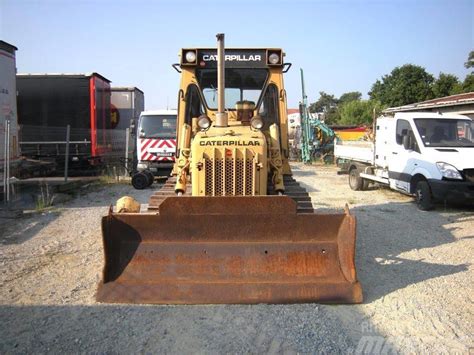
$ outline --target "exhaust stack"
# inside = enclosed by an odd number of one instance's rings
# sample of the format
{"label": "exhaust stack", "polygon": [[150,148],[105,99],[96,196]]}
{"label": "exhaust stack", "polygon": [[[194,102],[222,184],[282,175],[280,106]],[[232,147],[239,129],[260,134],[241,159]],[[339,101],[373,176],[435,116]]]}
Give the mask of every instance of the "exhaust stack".
{"label": "exhaust stack", "polygon": [[216,118],[215,127],[228,127],[228,119],[227,114],[225,111],[225,61],[224,34],[220,33],[216,35],[217,39],[217,77],[218,103],[218,111],[216,114]]}

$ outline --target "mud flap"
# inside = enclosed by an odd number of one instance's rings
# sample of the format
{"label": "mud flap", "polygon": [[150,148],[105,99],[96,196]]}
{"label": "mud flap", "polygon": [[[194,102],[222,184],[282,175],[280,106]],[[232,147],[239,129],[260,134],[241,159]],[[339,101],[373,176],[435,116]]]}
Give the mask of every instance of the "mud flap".
{"label": "mud flap", "polygon": [[339,214],[297,214],[295,201],[286,196],[234,197],[168,197],[160,206],[159,214],[118,214],[110,212],[102,221],[105,262],[102,279],[96,295],[99,302],[120,303],[186,304],[289,303],[317,302],[326,303],[362,303],[362,288],[357,280],[354,261],[356,224],[355,217],[348,212]]}

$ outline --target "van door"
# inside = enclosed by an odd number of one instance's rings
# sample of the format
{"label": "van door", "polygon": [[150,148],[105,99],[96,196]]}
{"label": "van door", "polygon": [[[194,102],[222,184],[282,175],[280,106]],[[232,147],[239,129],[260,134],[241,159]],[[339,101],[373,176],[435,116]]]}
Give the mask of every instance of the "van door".
{"label": "van door", "polygon": [[[395,133],[392,137],[391,151],[389,155],[389,168],[390,187],[399,191],[407,193],[410,193],[410,181],[414,170],[418,163],[417,162],[419,158],[419,150],[414,133],[409,121],[402,119],[397,119]],[[404,139],[408,141],[409,150],[404,148]]]}

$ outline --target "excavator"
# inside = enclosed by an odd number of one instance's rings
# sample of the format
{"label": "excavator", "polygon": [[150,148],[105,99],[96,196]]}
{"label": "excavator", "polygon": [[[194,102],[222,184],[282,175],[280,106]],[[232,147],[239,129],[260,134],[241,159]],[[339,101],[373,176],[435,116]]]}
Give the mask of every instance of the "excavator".
{"label": "excavator", "polygon": [[244,304],[267,303],[362,303],[362,289],[356,275],[355,259],[356,220],[346,207],[344,212],[333,214],[314,213],[310,196],[293,177],[288,160],[289,155],[286,94],[282,77],[292,65],[284,62],[284,52],[278,48],[224,48],[224,34],[217,34],[217,48],[183,48],[180,53],[180,63],[172,65],[182,75],[178,96],[177,153],[172,174],[165,184],[150,197],[148,205],[141,206],[130,197],[122,197],[102,220],[102,230],[105,264],[96,295],[97,301],[107,303],[171,304]]}

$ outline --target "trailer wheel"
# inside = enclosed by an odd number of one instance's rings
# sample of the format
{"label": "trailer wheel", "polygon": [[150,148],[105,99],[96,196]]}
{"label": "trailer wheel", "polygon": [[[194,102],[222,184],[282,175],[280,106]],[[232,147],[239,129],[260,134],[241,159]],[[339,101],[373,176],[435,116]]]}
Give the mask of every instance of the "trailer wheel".
{"label": "trailer wheel", "polygon": [[424,180],[420,180],[416,185],[415,193],[416,201],[417,205],[420,210],[427,211],[433,209],[434,206],[430,188],[428,182]]}
{"label": "trailer wheel", "polygon": [[140,190],[144,189],[149,186],[149,179],[147,175],[143,172],[139,172],[135,174],[134,174],[132,178],[132,186],[136,189]]}
{"label": "trailer wheel", "polygon": [[357,191],[362,190],[363,188],[364,182],[362,178],[360,177],[360,173],[357,167],[356,166],[352,166],[349,171],[349,185],[352,190]]}

